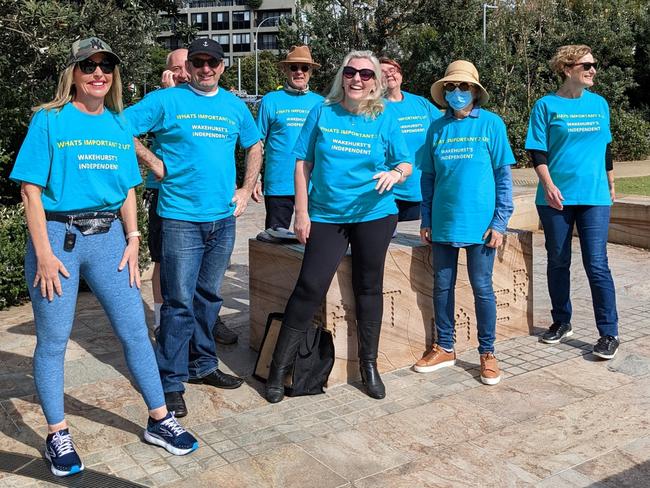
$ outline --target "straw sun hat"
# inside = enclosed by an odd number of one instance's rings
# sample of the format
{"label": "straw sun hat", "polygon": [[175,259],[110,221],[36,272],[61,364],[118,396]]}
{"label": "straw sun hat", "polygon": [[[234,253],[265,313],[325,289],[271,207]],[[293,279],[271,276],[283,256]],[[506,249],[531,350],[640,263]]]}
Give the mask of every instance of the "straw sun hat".
{"label": "straw sun hat", "polygon": [[480,84],[478,72],[476,68],[471,62],[463,60],[458,60],[451,63],[447,68],[445,72],[445,76],[441,79],[435,82],[431,87],[431,95],[434,101],[439,105],[446,108],[448,104],[444,96],[444,84],[448,82],[454,82],[458,83],[465,82],[470,83],[478,87],[480,93],[478,99],[478,105],[485,105],[490,97],[484,87]]}

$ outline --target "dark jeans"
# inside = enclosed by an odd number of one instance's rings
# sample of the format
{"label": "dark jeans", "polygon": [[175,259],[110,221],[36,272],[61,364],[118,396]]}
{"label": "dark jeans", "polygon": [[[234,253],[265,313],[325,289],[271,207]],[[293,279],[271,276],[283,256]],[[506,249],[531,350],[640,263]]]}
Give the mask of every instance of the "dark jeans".
{"label": "dark jeans", "polygon": [[607,252],[607,244],[610,206],[576,206],[566,206],[560,211],[547,206],[536,206],[544,229],[546,250],[548,255],[547,272],[548,287],[552,305],[552,318],[554,322],[567,323],[571,321],[572,309],[570,298],[570,282],[571,244],[574,224],[577,228],[581,249],[582,259],[591,290],[596,325],[601,336],[607,335],[618,336],[618,318],[616,304],[615,289],[608,263]]}
{"label": "dark jeans", "polygon": [[160,263],[161,257],[162,236],[161,235],[161,218],[157,213],[157,209],[159,190],[157,189],[149,189],[147,194],[148,216],[148,239],[147,241],[151,259],[155,263]]}
{"label": "dark jeans", "polygon": [[[496,336],[496,302],[493,286],[492,279],[495,250],[482,244],[475,244],[462,248],[466,250],[468,274],[474,297],[478,333],[479,353],[494,352],[494,343]],[[449,245],[434,242],[432,246],[433,268],[433,280],[434,284],[433,295],[435,321],[437,336],[437,344],[446,349],[453,349],[454,345],[455,311],[455,291],[458,257],[460,248]]]}
{"label": "dark jeans", "polygon": [[287,229],[290,229],[291,222],[294,209],[295,198],[292,194],[287,196],[265,196],[264,199],[266,211],[265,229],[280,227]]}
{"label": "dark jeans", "polygon": [[284,323],[293,328],[305,330],[310,326],[314,315],[321,305],[340,262],[350,244],[352,253],[352,283],[355,297],[357,322],[381,322],[383,313],[383,280],[385,257],[397,220],[397,215],[390,215],[383,218],[366,222],[347,224],[335,224],[312,222],[311,229],[297,283],[285,309]]}
{"label": "dark jeans", "polygon": [[395,199],[398,209],[398,222],[420,220],[421,214],[421,201],[410,201]]}
{"label": "dark jeans", "polygon": [[233,249],[235,238],[235,217],[231,216],[212,222],[193,222],[162,218],[162,231],[161,289],[164,301],[161,311],[161,321],[156,354],[164,392],[184,391],[183,382],[190,378],[204,377],[217,369],[218,363],[212,329],[222,304],[219,290]]}

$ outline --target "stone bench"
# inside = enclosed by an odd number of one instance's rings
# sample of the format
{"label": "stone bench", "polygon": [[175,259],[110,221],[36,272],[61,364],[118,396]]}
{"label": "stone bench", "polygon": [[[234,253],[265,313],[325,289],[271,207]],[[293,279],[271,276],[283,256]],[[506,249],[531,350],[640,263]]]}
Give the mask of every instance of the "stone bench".
{"label": "stone bench", "polygon": [[[384,286],[384,310],[378,362],[380,371],[384,372],[412,365],[432,343],[434,330],[433,321],[431,248],[421,244],[417,237],[401,235],[392,240],[386,259]],[[494,272],[494,285],[497,301],[497,341],[531,334],[533,329],[532,256],[532,235],[531,231],[509,230],[502,247],[498,249]],[[250,287],[250,344],[256,351],[260,347],[268,314],[272,312],[283,312],[297,279],[304,250],[302,245],[281,245],[265,243],[251,239],[249,243]],[[351,257],[346,255],[339,267],[315,321],[333,333],[336,352],[336,359],[329,383],[334,384],[356,380],[358,376],[357,347],[354,299],[351,284]],[[456,350],[460,352],[477,346],[474,304],[465,261],[465,253],[461,251],[456,290]]]}

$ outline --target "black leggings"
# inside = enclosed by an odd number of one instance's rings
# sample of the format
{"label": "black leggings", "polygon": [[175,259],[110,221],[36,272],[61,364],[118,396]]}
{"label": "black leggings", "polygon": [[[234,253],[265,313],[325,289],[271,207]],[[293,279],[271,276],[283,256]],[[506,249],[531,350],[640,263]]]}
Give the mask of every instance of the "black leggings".
{"label": "black leggings", "polygon": [[297,283],[285,309],[284,323],[295,329],[306,330],[311,324],[315,313],[321,305],[340,262],[346,253],[349,243],[352,253],[352,284],[355,297],[357,322],[381,322],[383,311],[383,281],[385,258],[387,250],[397,223],[397,215],[390,215],[383,218],[366,222],[347,224],[335,224],[312,222],[310,233]]}

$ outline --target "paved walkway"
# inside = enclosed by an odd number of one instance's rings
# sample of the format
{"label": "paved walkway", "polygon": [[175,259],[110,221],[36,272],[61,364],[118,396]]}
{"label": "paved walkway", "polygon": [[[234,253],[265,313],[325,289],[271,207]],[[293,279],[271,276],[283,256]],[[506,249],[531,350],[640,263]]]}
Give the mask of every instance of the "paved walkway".
{"label": "paved walkway", "polygon": [[[573,280],[575,335],[568,342],[552,347],[540,344],[534,335],[498,343],[497,352],[506,376],[499,386],[485,387],[478,381],[478,355],[474,351],[461,355],[457,366],[424,376],[405,369],[382,375],[388,387],[386,400],[368,399],[355,384],[333,387],[324,395],[288,399],[277,405],[269,405],[260,397],[261,385],[250,377],[256,355],[248,348],[248,276],[246,240],[262,227],[263,207],[255,204],[239,223],[237,244],[225,286],[224,320],[241,334],[240,346],[221,348],[222,368],[247,377],[244,387],[231,391],[189,384],[186,397],[190,413],[183,422],[199,436],[202,447],[190,456],[176,457],[141,442],[146,408],[126,376],[124,359],[104,314],[91,294],[81,293],[73,336],[67,352],[65,402],[71,429],[87,471],[68,480],[54,480],[41,457],[45,431],[31,376],[34,330],[29,304],[0,313],[0,487],[69,485],[81,487],[178,486],[234,488],[297,487],[333,488],[338,487],[406,488],[487,486],[592,487],[650,487],[650,287],[650,251],[610,244],[610,261],[617,285],[622,344],[618,357],[608,362],[596,360],[589,352],[597,337],[588,289],[576,247]],[[540,330],[549,324],[549,303],[545,290],[543,241],[536,235],[534,253],[535,324]],[[149,282],[144,284],[143,293],[150,319],[152,302]],[[413,225],[404,225],[400,232],[414,232]]]}
{"label": "paved walkway", "polygon": [[[622,178],[646,176],[650,176],[650,159],[645,160],[620,162],[615,162],[614,167],[614,172],[617,179]],[[533,168],[518,168],[512,170],[513,176],[513,180],[515,184],[521,187],[536,187],[538,180],[536,174]]]}

